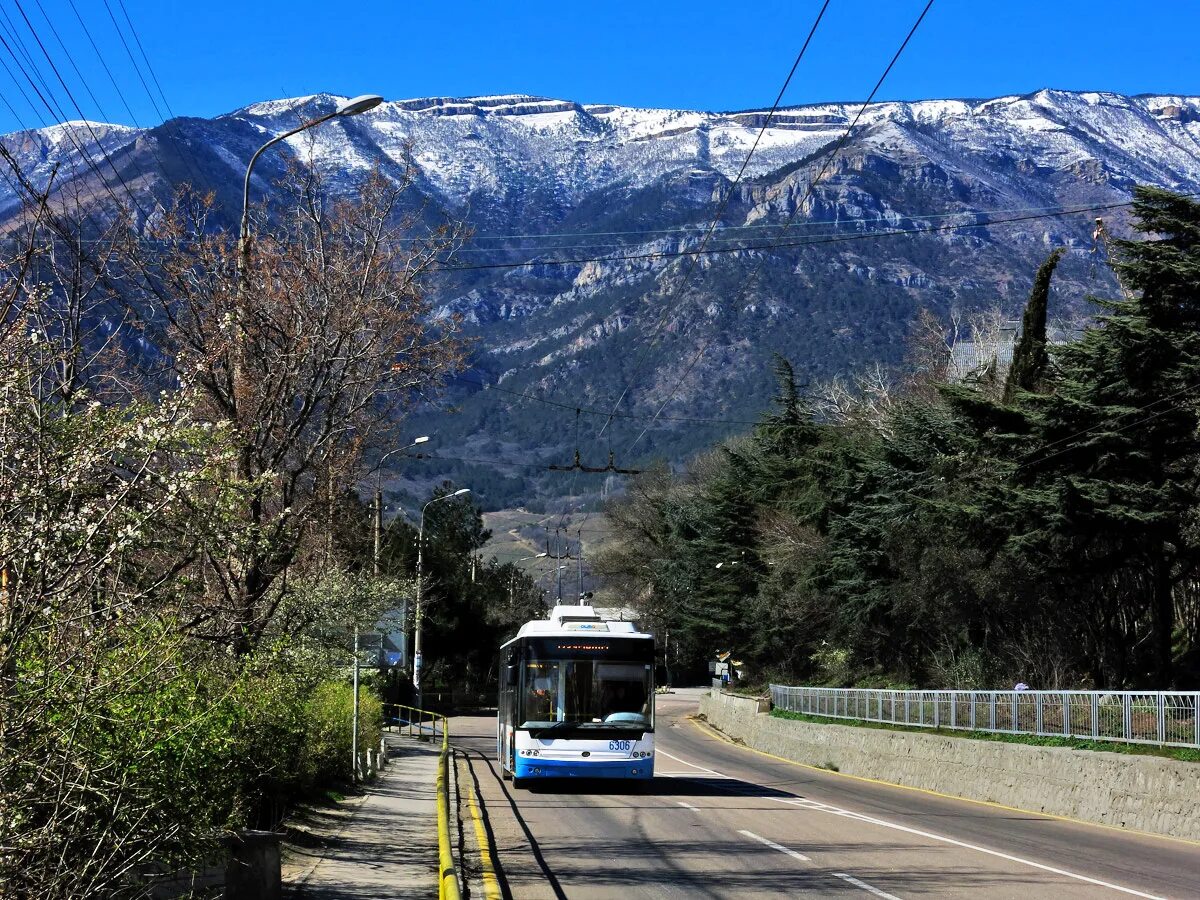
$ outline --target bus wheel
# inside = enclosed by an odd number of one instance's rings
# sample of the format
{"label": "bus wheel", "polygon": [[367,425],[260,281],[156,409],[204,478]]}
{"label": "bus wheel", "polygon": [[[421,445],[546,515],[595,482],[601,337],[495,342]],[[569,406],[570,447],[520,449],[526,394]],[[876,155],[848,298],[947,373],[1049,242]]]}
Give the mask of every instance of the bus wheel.
{"label": "bus wheel", "polygon": [[512,775],[511,781],[514,789],[529,789],[529,779],[525,778],[518,778]]}

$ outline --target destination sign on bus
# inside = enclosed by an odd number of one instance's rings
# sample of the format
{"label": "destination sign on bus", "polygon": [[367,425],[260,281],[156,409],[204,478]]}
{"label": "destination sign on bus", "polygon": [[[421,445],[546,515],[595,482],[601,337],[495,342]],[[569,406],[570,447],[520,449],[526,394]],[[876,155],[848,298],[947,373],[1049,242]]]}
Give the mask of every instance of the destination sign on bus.
{"label": "destination sign on bus", "polygon": [[603,657],[618,660],[653,662],[653,641],[646,638],[636,638],[599,636],[591,638],[582,637],[577,638],[555,637],[539,637],[526,639],[526,658],[532,660],[544,660]]}

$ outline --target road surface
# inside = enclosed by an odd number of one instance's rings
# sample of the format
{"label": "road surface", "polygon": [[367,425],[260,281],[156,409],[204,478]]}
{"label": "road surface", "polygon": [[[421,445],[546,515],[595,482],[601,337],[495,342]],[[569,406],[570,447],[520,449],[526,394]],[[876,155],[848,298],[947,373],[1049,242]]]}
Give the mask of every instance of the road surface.
{"label": "road surface", "polygon": [[699,690],[658,696],[655,781],[649,786],[570,782],[517,790],[501,779],[495,759],[495,717],[460,717],[450,722],[455,745],[466,754],[478,788],[504,894],[514,898],[698,898],[806,896],[905,898],[934,896],[995,898],[1200,897],[1200,845],[1066,821],[859,780],[790,763],[732,744],[695,721]]}

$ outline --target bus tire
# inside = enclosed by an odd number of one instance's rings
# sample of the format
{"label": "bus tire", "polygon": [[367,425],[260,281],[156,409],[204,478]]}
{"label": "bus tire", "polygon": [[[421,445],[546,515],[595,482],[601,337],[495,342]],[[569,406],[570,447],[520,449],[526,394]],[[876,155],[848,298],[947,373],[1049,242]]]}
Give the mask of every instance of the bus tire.
{"label": "bus tire", "polygon": [[525,778],[518,778],[513,775],[511,779],[513,788],[519,790],[529,788],[529,779]]}

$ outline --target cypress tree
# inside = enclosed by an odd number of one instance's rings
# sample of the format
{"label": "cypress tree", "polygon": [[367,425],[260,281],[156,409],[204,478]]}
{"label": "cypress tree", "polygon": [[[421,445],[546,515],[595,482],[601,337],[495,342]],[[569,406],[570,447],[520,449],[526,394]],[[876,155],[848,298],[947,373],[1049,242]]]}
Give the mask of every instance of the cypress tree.
{"label": "cypress tree", "polygon": [[1014,350],[1012,361],[1004,386],[1003,399],[1004,403],[1011,403],[1018,391],[1038,392],[1042,385],[1048,360],[1046,327],[1049,290],[1052,276],[1065,250],[1059,248],[1052,252],[1036,273],[1032,289],[1023,314],[1020,338]]}

